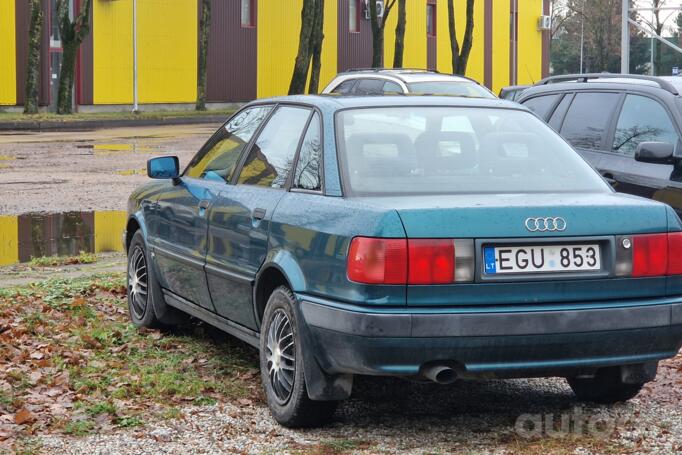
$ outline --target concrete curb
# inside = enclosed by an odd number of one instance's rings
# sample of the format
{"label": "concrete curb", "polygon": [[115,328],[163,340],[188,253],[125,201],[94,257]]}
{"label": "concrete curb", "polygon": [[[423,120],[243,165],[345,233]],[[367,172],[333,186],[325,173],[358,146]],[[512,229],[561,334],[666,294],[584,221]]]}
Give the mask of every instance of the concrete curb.
{"label": "concrete curb", "polygon": [[128,119],[94,120],[52,121],[28,121],[0,122],[0,132],[23,131],[79,131],[106,128],[141,126],[179,125],[202,124],[212,123],[217,124],[225,122],[230,115],[216,115],[181,117]]}

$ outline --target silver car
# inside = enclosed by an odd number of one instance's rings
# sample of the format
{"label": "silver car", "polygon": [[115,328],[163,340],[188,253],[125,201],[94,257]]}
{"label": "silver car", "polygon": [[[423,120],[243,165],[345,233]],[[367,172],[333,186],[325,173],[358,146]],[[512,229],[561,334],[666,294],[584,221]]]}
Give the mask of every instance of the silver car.
{"label": "silver car", "polygon": [[371,68],[369,69],[354,69],[337,75],[321,93],[328,94],[363,96],[401,94],[428,95],[445,95],[478,98],[497,98],[489,89],[474,80],[463,76],[438,73],[434,71],[415,69],[395,69]]}

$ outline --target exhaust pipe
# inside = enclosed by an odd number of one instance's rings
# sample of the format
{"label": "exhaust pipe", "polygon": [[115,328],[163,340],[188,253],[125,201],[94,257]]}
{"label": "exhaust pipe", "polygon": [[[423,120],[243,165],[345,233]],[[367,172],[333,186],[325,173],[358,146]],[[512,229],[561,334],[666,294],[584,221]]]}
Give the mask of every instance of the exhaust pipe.
{"label": "exhaust pipe", "polygon": [[445,385],[454,383],[457,378],[457,374],[455,370],[445,365],[433,365],[425,368],[423,371],[422,375],[428,379],[437,383]]}

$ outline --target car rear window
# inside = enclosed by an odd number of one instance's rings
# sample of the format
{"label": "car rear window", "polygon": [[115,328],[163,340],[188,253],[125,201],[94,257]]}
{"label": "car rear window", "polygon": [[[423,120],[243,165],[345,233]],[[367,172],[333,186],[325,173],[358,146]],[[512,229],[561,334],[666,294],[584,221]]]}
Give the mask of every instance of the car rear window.
{"label": "car rear window", "polygon": [[351,109],[339,112],[337,119],[337,138],[346,188],[353,195],[495,193],[559,192],[577,192],[610,191],[602,179],[572,148],[544,123],[528,112],[508,109],[448,107],[409,107]]}
{"label": "car rear window", "polygon": [[408,84],[409,93],[417,95],[434,95],[457,96],[484,98],[496,98],[494,94],[477,84],[470,82],[452,82],[444,81],[442,82],[417,82]]}

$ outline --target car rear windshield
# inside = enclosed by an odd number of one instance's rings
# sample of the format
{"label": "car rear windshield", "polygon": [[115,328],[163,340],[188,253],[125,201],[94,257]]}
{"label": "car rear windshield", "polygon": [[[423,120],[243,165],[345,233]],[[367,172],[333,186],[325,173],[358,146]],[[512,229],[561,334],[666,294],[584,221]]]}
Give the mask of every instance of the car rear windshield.
{"label": "car rear windshield", "polygon": [[355,195],[491,193],[563,192],[606,192],[610,189],[601,178],[575,151],[552,130],[533,115],[525,111],[508,109],[464,107],[411,107],[403,107],[350,109],[339,112],[337,118],[337,141],[340,151],[339,155],[347,191]]}
{"label": "car rear windshield", "polygon": [[457,96],[483,98],[495,98],[495,95],[483,87],[471,82],[456,82],[442,81],[440,82],[418,82],[407,84],[409,93],[417,95],[436,95]]}

